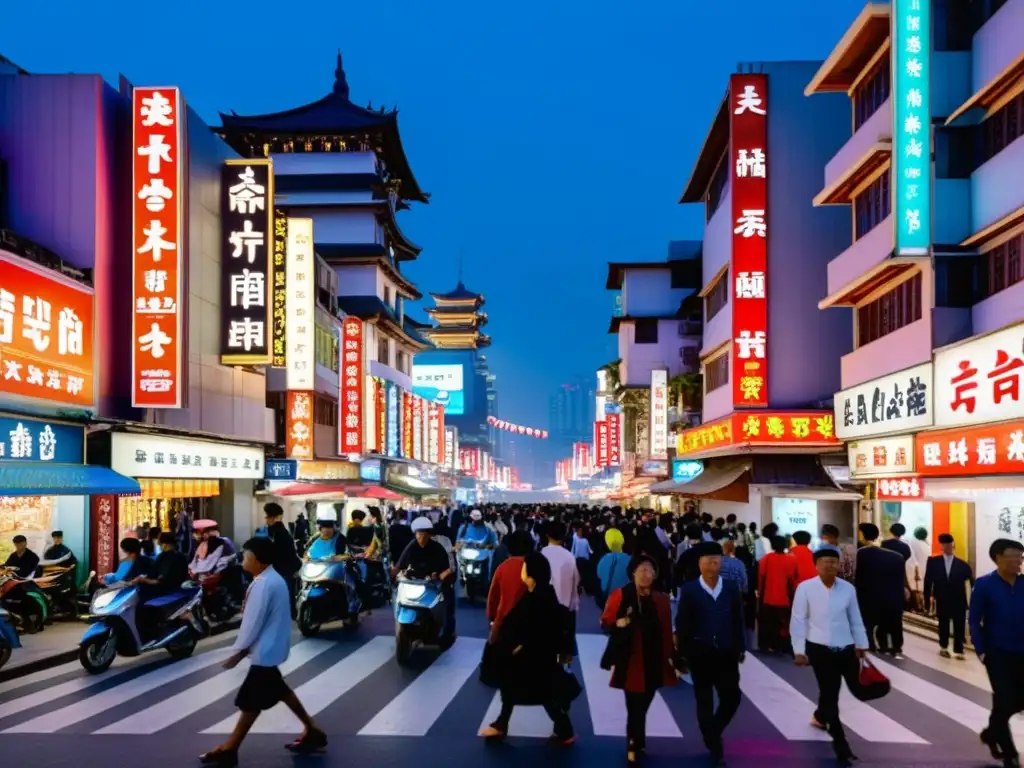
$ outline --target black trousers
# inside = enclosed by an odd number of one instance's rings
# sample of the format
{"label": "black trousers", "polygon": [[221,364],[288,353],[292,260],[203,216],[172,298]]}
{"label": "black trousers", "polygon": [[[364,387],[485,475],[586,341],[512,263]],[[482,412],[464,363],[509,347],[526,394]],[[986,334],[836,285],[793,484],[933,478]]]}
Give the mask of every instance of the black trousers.
{"label": "black trousers", "polygon": [[454,638],[456,633],[456,592],[454,586],[454,581],[450,584],[446,583],[442,588],[442,593],[445,599],[446,605],[446,620],[445,637],[449,639]]}
{"label": "black trousers", "polygon": [[942,649],[948,649],[950,636],[950,628],[952,624],[953,644],[954,654],[964,654],[965,638],[966,607],[962,605],[947,606],[938,602],[937,612],[939,644]]}
{"label": "black trousers", "polygon": [[904,641],[902,621],[903,613],[902,605],[895,606],[880,606],[877,610],[876,617],[878,622],[877,631],[877,645],[879,652],[884,653],[890,652],[895,653],[902,653]]}
{"label": "black trousers", "polygon": [[[737,712],[741,699],[738,655],[735,651],[699,647],[690,649],[688,660],[695,694],[698,724],[706,747],[712,752],[722,752],[722,734]],[[714,695],[717,691],[718,709],[714,709]]]}
{"label": "black trousers", "polygon": [[985,664],[993,692],[992,699],[993,703],[988,726],[989,738],[999,746],[1005,758],[1017,757],[1018,753],[1009,724],[1009,719],[1015,714],[1024,710],[1024,654],[1007,652],[996,649],[991,649],[986,653]]}
{"label": "black trousers", "polygon": [[837,750],[847,748],[848,743],[840,719],[838,701],[843,679],[851,690],[856,689],[859,685],[859,677],[860,665],[852,645],[836,650],[809,641],[806,645],[806,654],[814,672],[819,689],[818,706],[813,717],[823,725],[831,736]]}
{"label": "black trousers", "polygon": [[648,692],[634,693],[625,691],[625,700],[627,716],[626,727],[627,741],[630,747],[643,750],[646,745],[646,720],[649,709],[656,693],[655,689]]}
{"label": "black trousers", "polygon": [[[543,704],[544,710],[552,721],[554,735],[562,739],[571,738],[574,734],[574,730],[567,711],[552,702]],[[500,713],[492,726],[503,732],[507,732],[515,705],[507,702],[503,695]]]}

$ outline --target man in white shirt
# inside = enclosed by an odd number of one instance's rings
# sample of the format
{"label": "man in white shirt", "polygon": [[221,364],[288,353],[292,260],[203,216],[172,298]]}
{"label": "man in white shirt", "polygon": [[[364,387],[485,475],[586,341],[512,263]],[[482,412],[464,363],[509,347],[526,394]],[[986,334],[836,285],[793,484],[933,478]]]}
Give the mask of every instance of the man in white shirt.
{"label": "man in white shirt", "polygon": [[327,745],[327,735],[315,723],[284,679],[278,667],[288,659],[291,641],[292,623],[288,585],[272,566],[274,558],[274,544],[269,538],[259,537],[251,539],[244,545],[243,568],[254,577],[244,600],[242,623],[230,657],[221,665],[226,669],[232,669],[248,656],[250,660],[250,667],[236,697],[235,704],[240,710],[240,716],[232,734],[225,743],[200,756],[202,764],[232,766],[237,765],[239,747],[260,713],[283,702],[305,727],[302,735],[286,747],[297,754],[323,751]]}
{"label": "man in white shirt", "polygon": [[812,665],[819,687],[819,701],[811,723],[824,729],[832,736],[834,750],[840,765],[850,765],[854,758],[840,720],[838,702],[842,682],[845,678],[848,687],[855,688],[858,684],[861,659],[866,655],[868,639],[859,608],[855,589],[852,585],[838,578],[839,554],[828,547],[813,553],[818,578],[802,582],[796,589],[791,615],[790,632],[796,665]]}
{"label": "man in white shirt", "polygon": [[759,562],[765,555],[773,551],[772,544],[772,538],[778,534],[778,526],[774,523],[769,523],[762,528],[762,535],[755,540],[755,560]]}
{"label": "man in white shirt", "polygon": [[562,545],[567,532],[565,524],[555,519],[547,525],[548,544],[540,551],[549,562],[552,575],[551,582],[559,602],[570,610],[572,618],[572,628],[575,648],[576,617],[579,605],[580,578],[575,557],[572,553]]}

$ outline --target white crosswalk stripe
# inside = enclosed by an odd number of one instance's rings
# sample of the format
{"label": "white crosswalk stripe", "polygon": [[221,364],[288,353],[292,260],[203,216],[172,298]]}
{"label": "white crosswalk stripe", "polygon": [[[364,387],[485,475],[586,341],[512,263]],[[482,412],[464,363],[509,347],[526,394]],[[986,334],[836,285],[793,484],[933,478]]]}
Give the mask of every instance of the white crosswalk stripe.
{"label": "white crosswalk stripe", "polygon": [[[329,731],[352,718],[338,718],[332,707],[353,707],[361,713],[350,734],[363,723],[359,736],[390,737],[427,736],[441,721],[470,737],[497,717],[501,697],[476,679],[485,640],[463,637],[417,674],[394,663],[394,639],[390,636],[355,638],[346,635],[344,640],[304,639],[296,643],[281,670],[285,676],[297,674],[303,682],[295,691],[312,716],[321,716]],[[231,732],[237,716],[224,716],[246,672],[245,665],[225,672],[215,667],[231,652],[225,646],[208,649],[178,663],[164,663],[157,657],[121,661],[105,674],[93,676],[65,666],[18,680],[13,692],[0,687],[0,734],[55,734],[81,723],[96,736],[157,734],[162,732],[195,733],[184,721],[215,706],[219,722],[201,730],[205,735]],[[827,742],[830,736],[808,725],[816,704],[803,677],[813,675],[809,670],[785,669],[750,654],[741,670],[741,688],[747,706],[752,705],[783,741]],[[607,640],[602,634],[577,635],[583,694],[572,707],[572,717],[580,735],[625,737],[625,709],[622,692],[609,687],[609,673],[599,667]],[[985,707],[891,663],[878,661],[878,668],[891,679],[895,695],[910,697],[908,718],[916,721],[918,730],[937,716],[948,720],[950,732],[979,732],[989,717]],[[889,744],[928,745],[902,715],[890,716],[894,708],[856,701],[844,688],[840,704],[844,725],[863,741]],[[655,697],[648,718],[649,738],[701,738],[693,718],[692,688],[684,684],[681,689]],[[533,739],[546,738],[552,726],[542,707],[517,707],[510,723],[509,736]],[[300,728],[295,717],[281,704],[257,719],[255,733],[292,735]],[[372,711],[361,710],[357,689],[371,680],[401,681],[401,689],[388,701],[373,699]],[[1013,722],[1014,734],[1024,738],[1024,723]],[[932,725],[926,732],[933,738],[945,728]],[[736,720],[730,729],[740,731],[744,724]],[[937,680],[936,664],[927,673]],[[145,702],[132,712],[132,703]]]}

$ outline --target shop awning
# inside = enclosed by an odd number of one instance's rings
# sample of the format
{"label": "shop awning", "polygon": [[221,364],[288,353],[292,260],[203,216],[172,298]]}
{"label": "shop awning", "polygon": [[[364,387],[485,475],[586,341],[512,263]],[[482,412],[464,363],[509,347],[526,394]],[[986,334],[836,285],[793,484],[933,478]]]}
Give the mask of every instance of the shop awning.
{"label": "shop awning", "polygon": [[387,479],[385,486],[400,494],[416,498],[431,496],[443,496],[449,493],[448,489],[438,488],[409,475],[402,475],[393,473]]}
{"label": "shop awning", "polygon": [[352,489],[362,487],[354,484],[329,484],[313,482],[295,482],[270,491],[271,495],[283,497],[309,496],[322,495],[344,496],[349,495]]}
{"label": "shop awning", "polygon": [[864,496],[859,492],[832,487],[800,486],[785,485],[756,485],[762,496],[782,498],[809,499],[823,501],[833,500],[840,501],[860,501]]}
{"label": "shop awning", "polygon": [[650,487],[651,493],[660,494],[673,494],[689,496],[703,496],[721,491],[738,482],[750,471],[751,465],[748,461],[738,464],[708,465],[703,472],[686,482],[678,482],[671,480],[656,483]]}
{"label": "shop awning", "polygon": [[72,496],[115,494],[125,496],[136,496],[142,494],[138,480],[120,474],[107,467],[69,464],[49,464],[34,462],[1,462],[0,467],[0,496],[43,496],[47,495]]}

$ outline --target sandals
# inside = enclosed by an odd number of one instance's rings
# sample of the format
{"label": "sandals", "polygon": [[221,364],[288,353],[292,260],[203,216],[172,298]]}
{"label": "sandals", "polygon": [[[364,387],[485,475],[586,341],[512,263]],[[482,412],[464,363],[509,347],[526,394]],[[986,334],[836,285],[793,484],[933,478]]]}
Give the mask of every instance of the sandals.
{"label": "sandals", "polygon": [[289,751],[298,754],[312,754],[325,751],[328,741],[326,734],[323,731],[318,730],[308,732],[284,746]]}
{"label": "sandals", "polygon": [[488,726],[480,730],[479,735],[485,739],[485,740],[494,742],[504,740],[508,736],[507,729],[501,729],[494,722]]}
{"label": "sandals", "polygon": [[200,763],[204,765],[218,766],[220,768],[235,768],[238,764],[238,750],[223,750],[216,748],[200,755],[199,758]]}

